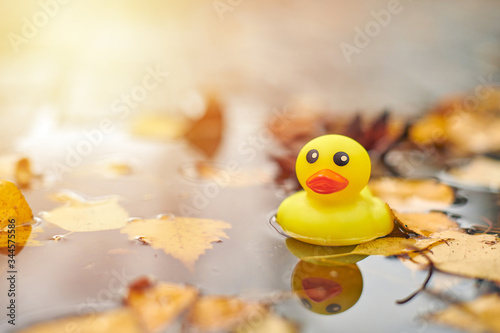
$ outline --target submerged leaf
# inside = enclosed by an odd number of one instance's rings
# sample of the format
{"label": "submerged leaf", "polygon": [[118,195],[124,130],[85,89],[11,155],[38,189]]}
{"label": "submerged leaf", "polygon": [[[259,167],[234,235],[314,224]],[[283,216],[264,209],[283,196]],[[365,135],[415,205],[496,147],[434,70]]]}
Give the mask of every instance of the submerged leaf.
{"label": "submerged leaf", "polygon": [[190,306],[191,306],[198,296],[198,291],[195,287],[166,283],[153,284],[148,278],[142,278],[137,280],[129,286],[129,292],[124,302],[138,317],[143,325],[150,332],[156,332],[172,323],[183,312]]}
{"label": "submerged leaf", "polygon": [[336,264],[341,261],[343,257],[356,255],[358,256],[379,255],[386,256],[401,255],[410,253],[416,251],[420,251],[429,249],[434,246],[444,241],[441,239],[409,239],[397,237],[385,237],[357,245],[353,250],[351,246],[334,247],[332,250],[335,254],[323,254],[301,257],[302,260],[319,264],[328,265],[329,263]]}
{"label": "submerged leaf", "polygon": [[491,294],[487,295],[484,295],[470,302],[461,303],[452,305],[445,309],[429,315],[427,318],[434,322],[453,327],[462,330],[475,333],[492,332],[500,332],[500,296],[496,294]]}
{"label": "submerged leaf", "polygon": [[448,230],[441,232],[432,234],[431,237],[438,239],[446,239],[446,242],[432,248],[432,252],[426,254],[426,256],[415,254],[412,259],[416,262],[425,266],[429,266],[429,259],[435,268],[448,273],[460,275],[472,278],[478,278],[500,282],[500,249],[499,238],[494,235],[483,234],[477,235],[471,235],[453,230]]}
{"label": "submerged leaf", "polygon": [[105,312],[87,314],[89,315],[67,317],[33,325],[26,329],[19,331],[19,333],[65,333],[70,332],[93,333],[144,333],[138,321],[128,309],[122,308]]}
{"label": "submerged leaf", "polygon": [[184,217],[164,217],[156,219],[135,220],[128,223],[120,232],[126,233],[133,239],[140,237],[145,242],[151,244],[152,248],[163,249],[165,253],[171,255],[185,264],[189,269],[193,269],[194,264],[201,255],[208,249],[212,248],[212,242],[216,242],[221,241],[221,238],[229,238],[223,230],[231,227],[231,225],[225,222],[217,220],[203,219]]}
{"label": "submerged leaf", "polygon": [[369,181],[369,187],[374,195],[379,197],[387,203],[391,208],[399,210],[410,210],[415,211],[416,208],[431,208],[435,209],[442,208],[446,208],[454,202],[455,198],[453,189],[449,186],[432,179],[421,179],[417,180],[388,177],[383,177]]}
{"label": "submerged leaf", "polygon": [[253,301],[248,301],[234,297],[209,295],[200,298],[191,309],[187,318],[187,325],[188,331],[199,332],[243,331],[243,327],[250,324],[255,327],[264,323],[269,313],[269,308],[261,303]]}
{"label": "submerged leaf", "polygon": [[48,212],[43,215],[43,219],[64,229],[75,232],[83,232],[103,230],[116,229],[120,228],[126,225],[129,215],[118,203],[118,198],[114,197],[110,197],[98,200],[86,200],[73,194],[59,193],[54,199],[66,204],[56,208]]}
{"label": "submerged leaf", "polygon": [[418,213],[402,213],[394,211],[393,212],[398,222],[404,230],[423,236],[429,236],[433,233],[451,229],[455,230],[459,230],[459,225],[444,213],[440,212]]}

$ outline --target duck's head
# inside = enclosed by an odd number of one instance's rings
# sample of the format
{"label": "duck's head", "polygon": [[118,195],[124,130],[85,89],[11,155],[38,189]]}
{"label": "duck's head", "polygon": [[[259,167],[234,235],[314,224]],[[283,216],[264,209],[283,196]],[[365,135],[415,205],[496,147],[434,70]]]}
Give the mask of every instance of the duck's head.
{"label": "duck's head", "polygon": [[298,180],[310,198],[323,201],[349,199],[359,194],[362,189],[366,186],[370,177],[371,169],[371,164],[369,156],[366,150],[356,141],[348,137],[341,135],[330,134],[313,139],[304,146],[299,153],[296,163],[296,172]]}

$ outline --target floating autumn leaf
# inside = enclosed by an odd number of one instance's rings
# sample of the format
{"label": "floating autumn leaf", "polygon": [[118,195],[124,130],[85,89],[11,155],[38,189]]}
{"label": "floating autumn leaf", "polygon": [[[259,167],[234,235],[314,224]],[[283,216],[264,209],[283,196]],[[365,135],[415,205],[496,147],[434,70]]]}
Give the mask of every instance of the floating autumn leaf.
{"label": "floating autumn leaf", "polygon": [[446,230],[459,230],[460,228],[458,224],[450,218],[447,214],[440,212],[418,213],[402,213],[395,211],[393,211],[397,221],[405,231],[424,236],[429,236],[434,233]]}
{"label": "floating autumn leaf", "polygon": [[187,121],[183,118],[159,114],[142,114],[132,123],[132,133],[138,136],[158,140],[171,140],[180,138],[186,133],[188,125]]}
{"label": "floating autumn leaf", "polygon": [[468,302],[454,304],[445,309],[429,315],[428,314],[427,318],[437,323],[453,327],[462,330],[475,333],[494,332],[500,332],[500,296],[496,294],[488,294],[480,297],[475,300]]}
{"label": "floating autumn leaf", "polygon": [[194,303],[198,296],[198,291],[195,287],[166,283],[153,284],[148,278],[141,278],[130,284],[128,294],[124,302],[127,307],[129,307],[140,320],[143,326],[150,332],[157,332],[171,324],[178,316]]}
{"label": "floating autumn leaf", "polygon": [[454,178],[451,180],[467,185],[485,187],[494,190],[500,190],[500,161],[498,160],[480,156],[474,158],[467,164],[461,167],[454,168],[449,171],[449,175]]}
{"label": "floating autumn leaf", "polygon": [[388,177],[382,177],[369,181],[369,187],[374,195],[379,197],[387,203],[390,207],[401,211],[406,210],[411,210],[431,208],[436,209],[449,207],[454,202],[455,196],[453,189],[449,186],[441,183],[433,179],[407,179]]}
{"label": "floating autumn leaf", "polygon": [[[321,246],[305,243],[292,238],[287,238],[286,243],[287,247],[297,258],[305,260],[311,263],[317,263],[316,258],[320,259],[326,256],[335,255],[343,255],[336,258],[334,263],[332,259],[331,265],[334,265],[342,263],[355,263],[367,257],[364,255],[351,254],[356,247],[356,245],[344,246]],[[324,265],[329,263],[321,262]]]}
{"label": "floating autumn leaf", "polygon": [[125,308],[120,308],[115,310],[111,310],[106,312],[94,313],[82,316],[75,316],[67,317],[33,325],[29,328],[18,331],[18,333],[65,333],[69,332],[96,333],[144,333],[138,320],[131,311]]}
{"label": "floating autumn leaf", "polygon": [[4,180],[0,180],[0,231],[5,231],[5,229],[9,224],[11,220],[15,220],[15,225],[21,225],[33,221],[33,216],[32,211],[25,199],[21,191],[16,186],[14,183]]}
{"label": "floating autumn leaf", "polygon": [[[500,108],[500,90],[493,87],[485,87],[489,92],[480,98],[475,98],[474,93],[467,95],[447,98],[438,103],[427,115],[416,122],[410,130],[409,136],[412,141],[418,144],[428,146],[433,145],[445,149],[449,155],[461,156],[500,150],[500,117],[498,116]],[[477,103],[471,106],[470,99],[471,95]]]}
{"label": "floating autumn leaf", "polygon": [[[44,244],[35,238],[43,230],[39,227],[35,228],[30,224],[25,224],[23,225],[17,225],[14,230],[16,230],[10,235],[15,234],[15,254],[17,254],[22,250],[24,246],[40,246]],[[9,243],[9,235],[8,231],[0,231],[0,254],[8,255]]]}
{"label": "floating autumn leaf", "polygon": [[455,230],[447,230],[430,235],[434,239],[446,239],[446,242],[433,247],[431,252],[427,253],[425,257],[416,253],[411,255],[413,261],[425,267],[429,265],[429,260],[432,262],[433,266],[441,271],[472,278],[478,278],[500,282],[500,249],[499,238],[494,235],[483,234],[477,235],[471,235]]}
{"label": "floating autumn leaf", "polygon": [[127,233],[131,240],[140,237],[145,242],[151,244],[152,248],[163,249],[165,253],[171,255],[185,264],[189,269],[193,269],[194,264],[201,255],[208,249],[212,248],[212,242],[219,242],[223,238],[229,238],[223,230],[231,227],[231,225],[225,222],[217,220],[192,218],[186,217],[164,217],[155,219],[135,220],[128,223],[120,232]]}
{"label": "floating autumn leaf", "polygon": [[238,331],[244,326],[249,324],[251,319],[252,323],[262,324],[269,314],[269,307],[259,302],[245,300],[235,297],[209,295],[200,298],[193,306],[188,314],[186,326],[187,332],[215,332]]}
{"label": "floating autumn leaf", "polygon": [[217,99],[213,96],[209,96],[206,100],[205,114],[198,120],[191,125],[185,136],[189,143],[193,146],[197,148],[209,158],[212,158],[215,154],[221,142],[222,138],[224,123],[224,119],[222,111],[222,107]]}
{"label": "floating autumn leaf", "polygon": [[103,230],[116,229],[120,228],[126,225],[129,217],[128,213],[119,205],[117,197],[110,197],[102,199],[92,200],[87,200],[75,194],[66,192],[56,194],[52,199],[64,203],[64,205],[56,208],[44,214],[43,219],[64,229],[75,232],[83,232]]}
{"label": "floating autumn leaf", "polygon": [[242,325],[236,329],[236,333],[242,332],[249,333],[295,333],[299,332],[298,326],[294,323],[274,313],[271,313],[264,318],[261,322],[250,322]]}
{"label": "floating autumn leaf", "polygon": [[351,250],[352,246],[340,247],[337,249],[333,249],[334,254],[323,254],[301,257],[302,261],[312,262],[312,263],[325,265],[332,264],[338,264],[342,257],[355,255],[360,256],[376,255],[389,256],[408,254],[417,251],[421,251],[430,249],[444,241],[445,240],[440,238],[428,239],[418,239],[394,237],[385,237],[357,245]]}

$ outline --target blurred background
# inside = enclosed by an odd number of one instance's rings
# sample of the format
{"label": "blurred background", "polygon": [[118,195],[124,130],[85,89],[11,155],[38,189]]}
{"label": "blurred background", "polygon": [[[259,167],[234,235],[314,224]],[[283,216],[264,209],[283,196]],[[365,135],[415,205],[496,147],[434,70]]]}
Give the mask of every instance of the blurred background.
{"label": "blurred background", "polygon": [[[235,98],[271,106],[283,105],[295,99],[307,99],[336,110],[377,110],[388,107],[398,112],[417,112],[443,94],[467,91],[479,85],[478,76],[496,75],[500,64],[500,4],[495,1],[368,1],[318,1],[313,4],[295,0],[261,1],[231,0],[195,1],[128,1],[29,0],[21,1],[7,0],[0,3],[0,107],[3,134],[21,130],[41,112],[50,113],[57,121],[86,122],[93,121],[110,111],[113,101],[142,81],[148,67],[159,67],[170,74],[163,84],[149,93],[137,109],[167,112],[187,112],[198,107],[197,92],[213,90],[226,99]],[[343,42],[354,46],[358,31],[372,28],[374,36],[347,59],[341,48]],[[375,13],[388,10],[392,2],[398,10],[388,18],[386,26],[376,25]]]}

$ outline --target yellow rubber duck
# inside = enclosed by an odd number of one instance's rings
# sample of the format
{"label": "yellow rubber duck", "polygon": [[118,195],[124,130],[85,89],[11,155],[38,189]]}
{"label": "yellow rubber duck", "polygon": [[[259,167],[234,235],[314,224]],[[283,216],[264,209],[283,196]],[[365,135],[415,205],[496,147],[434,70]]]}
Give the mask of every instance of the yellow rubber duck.
{"label": "yellow rubber duck", "polygon": [[298,180],[305,191],[300,191],[286,198],[279,207],[276,218],[277,222],[289,236],[301,241],[313,244],[331,246],[353,245],[369,241],[389,234],[394,226],[392,213],[387,205],[380,199],[373,196],[367,186],[371,171],[371,163],[367,151],[356,141],[346,136],[330,134],[313,139],[304,146],[299,153],[296,163],[296,172]]}

